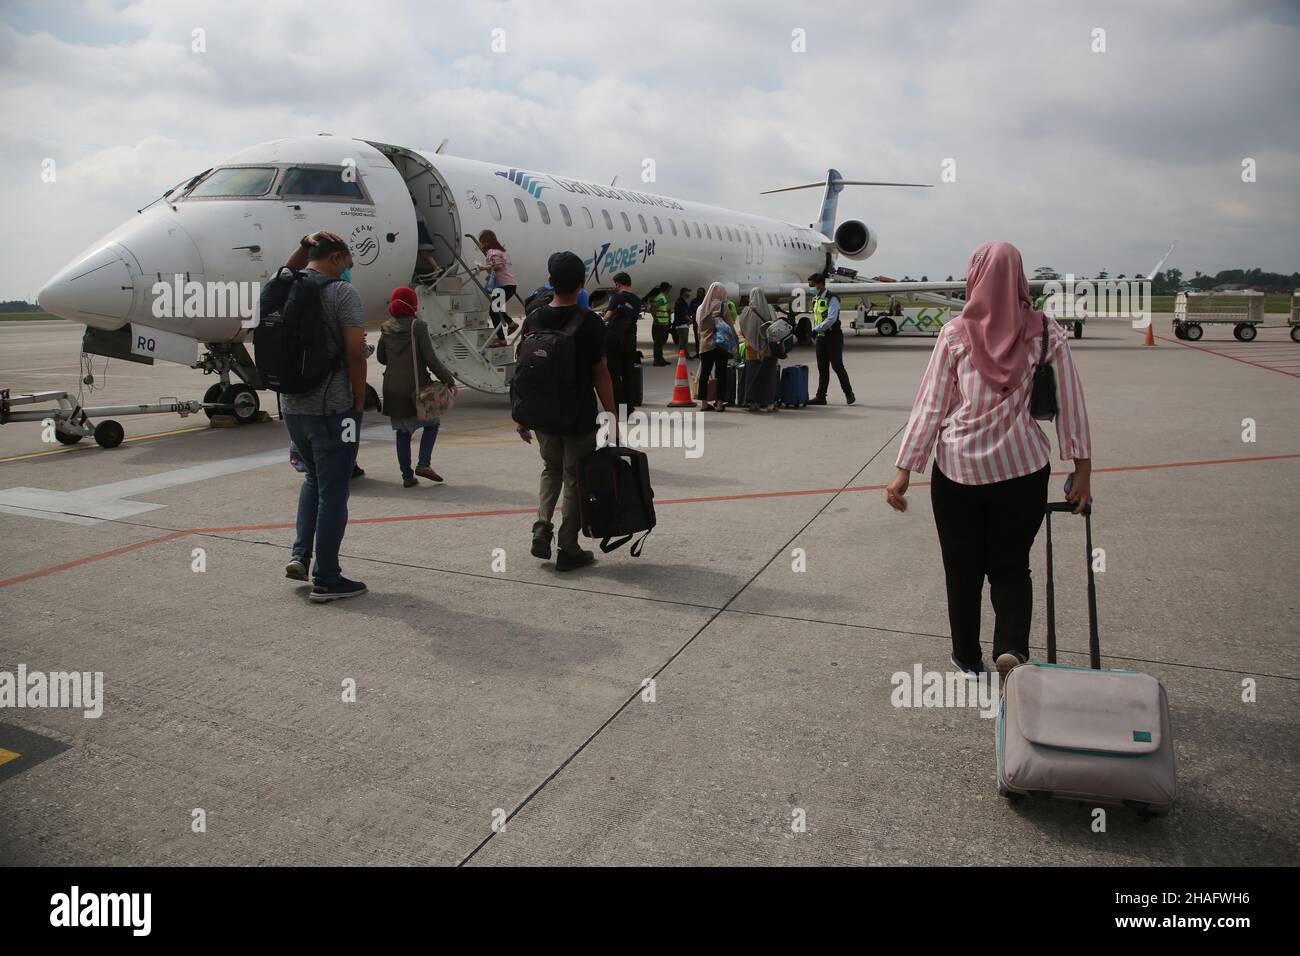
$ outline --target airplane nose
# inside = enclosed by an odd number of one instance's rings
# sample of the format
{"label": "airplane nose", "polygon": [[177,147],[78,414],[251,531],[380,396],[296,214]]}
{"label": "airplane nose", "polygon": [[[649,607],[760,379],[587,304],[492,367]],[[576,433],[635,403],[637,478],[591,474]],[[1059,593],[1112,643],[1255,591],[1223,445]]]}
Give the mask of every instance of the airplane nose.
{"label": "airplane nose", "polygon": [[108,329],[118,329],[128,320],[134,296],[132,277],[125,258],[126,251],[116,243],[109,243],[95,249],[71,263],[46,283],[37,295],[37,304],[46,312],[90,326]]}

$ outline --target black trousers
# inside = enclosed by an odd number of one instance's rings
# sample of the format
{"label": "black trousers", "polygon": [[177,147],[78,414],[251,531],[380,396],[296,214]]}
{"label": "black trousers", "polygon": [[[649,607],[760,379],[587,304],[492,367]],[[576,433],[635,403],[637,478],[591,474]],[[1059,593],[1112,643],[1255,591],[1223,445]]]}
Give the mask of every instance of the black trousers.
{"label": "black trousers", "polygon": [[690,325],[675,325],[671,327],[671,332],[674,343],[674,347],[680,352],[687,352],[689,355],[688,345],[690,329]]}
{"label": "black trousers", "polygon": [[838,327],[816,338],[816,353],[818,372],[818,385],[816,396],[822,399],[826,398],[829,381],[828,370],[833,368],[838,378],[840,386],[846,397],[853,394],[851,384],[843,363],[843,331]]}
{"label": "black trousers", "polygon": [[981,657],[980,634],[983,581],[987,576],[995,615],[993,657],[1011,651],[1028,660],[1032,597],[1032,583],[1028,556],[1045,514],[1050,466],[1025,476],[985,485],[965,485],[952,481],[940,471],[936,462],[932,470],[931,498],[945,572],[953,654],[961,663],[974,664]]}
{"label": "black trousers", "polygon": [[637,355],[637,334],[636,325],[622,333],[606,334],[604,341],[604,362],[610,370],[610,380],[614,388],[614,407],[622,405],[628,406],[628,412],[632,411],[633,405],[628,399],[633,397],[629,393],[632,382],[632,367]]}
{"label": "black trousers", "polygon": [[666,363],[663,353],[663,348],[669,337],[670,326],[665,323],[661,323],[655,320],[652,325],[653,360],[655,365],[661,365]]}
{"label": "black trousers", "polygon": [[724,401],[726,396],[726,366],[728,355],[723,349],[716,347],[701,353],[701,363],[698,374],[698,389],[697,400],[702,401],[708,401],[708,385],[711,374],[716,374],[717,385],[714,399],[719,403]]}

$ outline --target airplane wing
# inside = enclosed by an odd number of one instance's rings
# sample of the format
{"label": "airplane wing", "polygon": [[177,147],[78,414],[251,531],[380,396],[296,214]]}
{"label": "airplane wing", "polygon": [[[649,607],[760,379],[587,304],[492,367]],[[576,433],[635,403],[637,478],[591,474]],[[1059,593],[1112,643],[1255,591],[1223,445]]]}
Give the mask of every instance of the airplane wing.
{"label": "airplane wing", "polygon": [[[934,282],[922,281],[878,281],[840,282],[828,281],[827,286],[829,291],[842,295],[865,295],[922,292],[965,292],[966,280]],[[1176,245],[1176,239],[1146,277],[1135,276],[1125,281],[1151,281],[1163,267]],[[1112,278],[1104,279],[1092,277],[1074,277],[1075,284],[1086,282],[1097,284],[1109,281],[1120,281]],[[1063,280],[1033,279],[1028,282],[1031,289],[1038,290],[1049,282]],[[791,285],[792,290],[799,285]]]}

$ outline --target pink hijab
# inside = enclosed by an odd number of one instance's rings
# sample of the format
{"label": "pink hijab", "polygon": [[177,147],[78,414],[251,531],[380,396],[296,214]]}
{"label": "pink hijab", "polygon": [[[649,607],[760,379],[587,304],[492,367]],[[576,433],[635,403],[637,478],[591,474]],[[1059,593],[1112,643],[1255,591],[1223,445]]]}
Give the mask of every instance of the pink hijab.
{"label": "pink hijab", "polygon": [[1024,274],[1021,253],[1007,241],[981,244],[971,255],[967,269],[967,299],[961,314],[953,323],[978,373],[995,391],[1006,392],[1026,376],[1028,356],[1042,335],[1042,312],[1033,308],[1028,284]]}

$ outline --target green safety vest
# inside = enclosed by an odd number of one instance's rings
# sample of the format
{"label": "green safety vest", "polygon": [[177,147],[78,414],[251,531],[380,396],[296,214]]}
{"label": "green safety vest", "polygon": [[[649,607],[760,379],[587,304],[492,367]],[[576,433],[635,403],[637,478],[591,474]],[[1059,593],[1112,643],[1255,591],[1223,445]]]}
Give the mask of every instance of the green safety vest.
{"label": "green safety vest", "polygon": [[669,324],[671,319],[670,314],[669,303],[665,296],[661,293],[656,296],[653,301],[653,306],[656,324]]}
{"label": "green safety vest", "polygon": [[[819,294],[814,298],[813,305],[813,325],[815,327],[824,321],[828,315],[829,307],[829,299],[821,294]],[[824,331],[816,333],[819,336],[825,335]]]}

